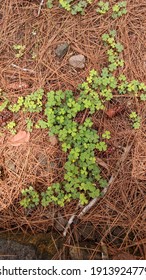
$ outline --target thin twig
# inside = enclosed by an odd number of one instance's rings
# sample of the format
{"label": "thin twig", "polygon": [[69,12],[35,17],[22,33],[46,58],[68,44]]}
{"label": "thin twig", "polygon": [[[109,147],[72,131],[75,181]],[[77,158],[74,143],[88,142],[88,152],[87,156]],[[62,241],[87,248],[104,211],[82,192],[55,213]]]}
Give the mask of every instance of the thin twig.
{"label": "thin twig", "polygon": [[[106,193],[111,184],[114,182],[119,173],[121,163],[123,163],[127,156],[133,144],[133,142],[125,148],[123,153],[120,159],[117,163],[116,168],[117,170],[115,174],[112,174],[112,175],[109,180],[107,185],[103,190],[100,197],[97,197],[91,200],[88,205],[86,205],[76,218],[80,219],[95,205],[97,201],[99,201],[101,197],[103,197]],[[64,238],[65,237],[69,228],[73,222],[77,212],[79,208],[80,207],[81,207],[80,203],[78,203],[74,213],[70,218],[67,224],[63,233]]]}
{"label": "thin twig", "polygon": [[[119,161],[117,162],[116,169],[117,169],[116,173],[111,176],[109,181],[107,185],[103,190],[101,193],[101,197],[103,197],[106,193],[111,184],[114,182],[119,173],[120,169],[121,162],[122,163],[123,163],[127,156],[133,144],[133,141],[131,144],[127,146],[124,150],[124,152],[121,157]],[[80,219],[95,205],[98,200],[100,200],[100,197],[99,197],[92,199],[89,203],[89,204],[85,206],[81,212],[77,217],[79,219]]]}
{"label": "thin twig", "polygon": [[75,209],[75,211],[68,221],[68,222],[64,230],[63,235],[65,237],[67,233],[68,230],[73,222],[77,212],[80,206],[81,206],[80,203],[78,203]]}
{"label": "thin twig", "polygon": [[84,113],[80,124],[82,124],[84,121],[87,115],[88,109],[86,107],[85,113]]}
{"label": "thin twig", "polygon": [[106,244],[101,241],[101,250],[102,256],[102,260],[108,260],[109,258],[108,254],[108,250]]}
{"label": "thin twig", "polygon": [[34,73],[34,71],[30,69],[26,68],[21,68],[21,67],[17,65],[12,63],[11,66],[18,69],[22,70],[22,71]]}
{"label": "thin twig", "polygon": [[44,1],[45,0],[41,0],[38,11],[38,17],[40,15],[41,9],[43,5]]}
{"label": "thin twig", "polygon": [[[93,199],[92,199],[88,205],[83,208],[83,209],[77,217],[79,219],[81,219],[83,215],[85,215],[95,204],[100,198],[101,197],[97,197]],[[73,222],[76,215],[77,210],[78,212],[79,207],[81,207],[80,203],[78,203],[74,213],[73,214],[70,218],[67,224],[63,233],[64,238],[65,237],[69,228]],[[104,187],[104,192],[103,190],[102,195],[106,195],[104,194],[106,193],[109,186],[112,182],[113,181],[113,177],[112,175],[109,181],[108,185],[105,189]]]}
{"label": "thin twig", "polygon": [[101,197],[103,197],[106,193],[109,187],[113,182],[115,178],[113,175],[112,175],[108,183],[108,184],[101,193],[101,196],[99,197],[97,197],[91,200],[88,205],[86,205],[77,217],[79,219],[81,219],[91,208],[95,205],[97,201],[99,201]]}
{"label": "thin twig", "polygon": [[[88,203],[90,204],[86,205],[77,217],[79,219],[81,219],[95,204],[100,198],[101,197],[97,197],[93,199]],[[71,217],[70,218],[67,224],[63,233],[64,238],[65,237],[69,228],[73,222],[76,215],[76,213],[79,208],[80,207],[81,207],[80,203],[79,202],[75,210],[75,211]],[[106,195],[104,194],[106,193],[109,186],[112,183],[113,177],[112,175],[109,181],[108,185],[105,189],[104,187],[104,192],[102,192],[102,195]]]}

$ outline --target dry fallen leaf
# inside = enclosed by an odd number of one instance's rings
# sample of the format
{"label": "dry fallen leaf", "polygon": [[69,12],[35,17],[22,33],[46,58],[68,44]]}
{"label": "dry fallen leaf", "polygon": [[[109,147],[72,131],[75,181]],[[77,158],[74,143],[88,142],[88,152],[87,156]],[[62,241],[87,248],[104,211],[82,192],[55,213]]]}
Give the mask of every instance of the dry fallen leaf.
{"label": "dry fallen leaf", "polygon": [[28,142],[29,142],[30,137],[30,133],[28,132],[23,131],[19,131],[16,135],[12,136],[8,141],[9,144],[13,146],[19,146]]}
{"label": "dry fallen leaf", "polygon": [[124,112],[124,107],[122,106],[116,106],[112,108],[110,108],[107,110],[105,112],[108,117],[111,118],[115,117],[117,114],[122,112],[123,110]]}
{"label": "dry fallen leaf", "polygon": [[116,110],[113,108],[111,108],[106,111],[105,112],[109,118],[113,118],[116,114]]}

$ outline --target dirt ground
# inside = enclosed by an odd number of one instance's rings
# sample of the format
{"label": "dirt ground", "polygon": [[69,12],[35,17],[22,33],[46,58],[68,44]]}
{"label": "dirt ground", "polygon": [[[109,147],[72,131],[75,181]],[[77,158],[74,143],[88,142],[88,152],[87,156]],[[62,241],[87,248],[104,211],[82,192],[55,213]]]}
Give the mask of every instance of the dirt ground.
{"label": "dirt ground", "polygon": [[[84,16],[79,15],[73,16],[63,9],[57,7],[57,2],[50,11],[46,6],[45,0],[39,16],[37,16],[40,1],[14,0],[0,1],[0,87],[7,98],[14,100],[19,96],[25,96],[39,88],[43,88],[46,92],[51,90],[66,89],[76,90],[78,84],[84,81],[92,68],[100,72],[107,62],[106,50],[101,39],[102,34],[112,29],[117,30],[117,39],[124,45],[123,57],[125,61],[125,67],[119,71],[127,77],[128,81],[135,79],[146,84],[146,0],[127,0],[127,14],[117,20],[111,20],[110,13],[104,17],[96,13],[95,8],[97,1],[87,8]],[[102,166],[102,173],[108,181],[112,175],[116,175],[106,194],[91,208],[89,212],[80,219],[73,223],[67,234],[64,245],[64,249],[74,247],[81,251],[80,240],[84,244],[93,241],[94,245],[89,259],[93,259],[98,252],[106,251],[107,256],[112,259],[146,259],[146,102],[140,102],[135,98],[115,95],[113,101],[109,106],[123,106],[124,110],[111,119],[104,113],[94,114],[93,119],[94,125],[100,130],[109,130],[112,136],[109,142],[111,148],[110,152],[100,156],[106,167]],[[59,144],[54,145],[49,142],[47,131],[34,130],[31,134],[29,143],[15,147],[8,145],[7,140],[10,136],[6,131],[0,138],[0,227],[2,232],[16,230],[35,233],[45,233],[50,226],[62,235],[62,230],[69,219],[75,211],[78,201],[72,201],[62,208],[51,205],[46,208],[39,206],[32,210],[25,210],[19,204],[21,190],[31,183],[39,191],[45,190],[50,182],[61,179],[63,175],[63,166],[66,160],[66,154],[61,151]],[[69,59],[73,54],[83,54],[86,60],[84,69],[76,69],[70,66]],[[128,116],[132,109],[137,111],[141,117],[141,126],[139,130],[132,129]],[[55,51],[58,45],[65,42],[69,43],[69,47],[66,55],[62,58],[57,57]],[[16,58],[13,46],[17,44],[25,45],[24,55],[20,58]],[[23,112],[12,117],[18,122],[18,127],[23,130],[25,126]],[[117,2],[110,0],[110,4]],[[49,163],[49,170],[45,167]],[[129,152],[124,153],[129,147]],[[125,157],[121,160],[123,153]],[[17,86],[21,84],[21,89]]]}

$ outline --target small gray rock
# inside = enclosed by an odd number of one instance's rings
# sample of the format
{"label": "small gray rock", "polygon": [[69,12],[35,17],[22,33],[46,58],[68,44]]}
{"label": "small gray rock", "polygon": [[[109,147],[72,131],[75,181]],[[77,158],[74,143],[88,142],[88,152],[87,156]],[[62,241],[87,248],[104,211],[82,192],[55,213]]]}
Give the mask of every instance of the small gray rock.
{"label": "small gray rock", "polygon": [[44,154],[40,153],[39,155],[38,153],[38,159],[39,163],[43,166],[47,166],[48,165],[48,161],[46,156]]}
{"label": "small gray rock", "polygon": [[69,63],[69,64],[75,68],[83,69],[85,66],[85,57],[83,55],[79,54],[80,55],[75,55],[71,57],[70,56]]}
{"label": "small gray rock", "polygon": [[69,46],[69,44],[67,43],[63,43],[59,45],[58,45],[55,51],[55,53],[59,58],[63,58],[66,54],[68,50]]}
{"label": "small gray rock", "polygon": [[10,159],[6,159],[5,161],[5,165],[10,171],[15,172],[16,172],[16,166],[12,160]]}

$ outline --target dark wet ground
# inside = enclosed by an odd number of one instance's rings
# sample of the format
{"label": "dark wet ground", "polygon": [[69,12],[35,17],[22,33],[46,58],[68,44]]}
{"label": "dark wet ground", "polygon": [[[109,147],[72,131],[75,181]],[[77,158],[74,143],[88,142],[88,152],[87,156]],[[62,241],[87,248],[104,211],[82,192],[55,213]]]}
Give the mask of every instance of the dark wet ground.
{"label": "dark wet ground", "polygon": [[0,260],[35,260],[37,259],[36,251],[34,246],[30,245],[23,245],[17,242],[11,240],[1,239],[0,240]]}

